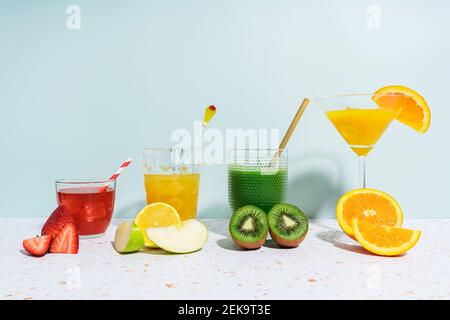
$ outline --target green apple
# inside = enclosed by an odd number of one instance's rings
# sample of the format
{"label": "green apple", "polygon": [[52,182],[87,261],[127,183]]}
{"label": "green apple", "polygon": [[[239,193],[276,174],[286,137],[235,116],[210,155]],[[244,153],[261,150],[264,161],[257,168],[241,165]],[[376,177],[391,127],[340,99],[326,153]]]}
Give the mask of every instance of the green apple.
{"label": "green apple", "polygon": [[159,247],[169,252],[176,253],[189,253],[201,249],[208,239],[208,231],[206,226],[202,223],[194,219],[190,219],[181,222],[180,226],[174,225],[162,227],[150,228],[147,229],[147,236]]}
{"label": "green apple", "polygon": [[138,226],[132,221],[125,221],[120,223],[116,230],[114,246],[116,250],[120,253],[129,253],[138,251],[145,247],[145,242],[144,237]]}

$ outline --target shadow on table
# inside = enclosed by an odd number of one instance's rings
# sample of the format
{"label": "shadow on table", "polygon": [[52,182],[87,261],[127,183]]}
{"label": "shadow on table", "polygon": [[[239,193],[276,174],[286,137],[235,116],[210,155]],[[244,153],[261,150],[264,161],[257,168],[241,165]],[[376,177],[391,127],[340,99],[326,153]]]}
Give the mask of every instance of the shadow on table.
{"label": "shadow on table", "polygon": [[228,223],[229,219],[223,219],[221,220],[215,220],[203,221],[203,222],[207,227],[210,233],[211,232],[225,237],[229,237]]}
{"label": "shadow on table", "polygon": [[[232,251],[238,251],[245,252],[254,251],[256,250],[243,249],[237,246],[233,241],[233,240],[227,237],[228,238],[224,238],[217,241],[218,246],[224,249]],[[267,248],[274,249],[283,249],[271,239],[268,239],[264,245],[263,246]]]}
{"label": "shadow on table", "polygon": [[270,239],[268,239],[263,246],[267,248],[275,249],[279,249],[284,250],[295,249],[293,248],[284,248],[277,244],[274,240]]}
{"label": "shadow on table", "polygon": [[[157,248],[153,249],[149,248],[146,248],[139,251],[140,254],[159,255],[164,255],[168,256],[172,255],[176,255],[178,254],[171,253],[166,251],[162,249]],[[114,240],[110,242],[114,250],[115,250],[114,244]],[[123,253],[120,255],[126,255],[134,253],[134,252],[130,253]]]}
{"label": "shadow on table", "polygon": [[[32,255],[25,250],[23,249],[19,250],[19,252],[23,255],[32,257]],[[41,257],[35,257],[38,258],[42,258],[43,256]]]}
{"label": "shadow on table", "polygon": [[246,250],[242,250],[244,249],[238,247],[230,238],[224,238],[217,241],[217,245],[222,248],[227,250],[236,251],[240,251],[244,252]]}
{"label": "shadow on table", "polygon": [[373,256],[372,254],[359,245],[351,243],[342,238],[347,237],[343,232],[335,230],[331,230],[320,232],[315,236],[321,240],[333,244],[334,246],[343,250],[355,253]]}

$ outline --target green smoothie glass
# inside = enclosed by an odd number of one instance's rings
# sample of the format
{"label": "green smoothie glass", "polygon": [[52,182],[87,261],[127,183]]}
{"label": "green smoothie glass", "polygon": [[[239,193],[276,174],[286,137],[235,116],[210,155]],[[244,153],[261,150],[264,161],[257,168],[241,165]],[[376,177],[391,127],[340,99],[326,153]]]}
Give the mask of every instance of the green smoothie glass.
{"label": "green smoothie glass", "polygon": [[233,212],[246,205],[254,205],[267,212],[275,205],[285,201],[287,193],[288,171],[288,156],[287,150],[271,149],[235,149],[229,151],[228,158],[228,192],[230,205]]}

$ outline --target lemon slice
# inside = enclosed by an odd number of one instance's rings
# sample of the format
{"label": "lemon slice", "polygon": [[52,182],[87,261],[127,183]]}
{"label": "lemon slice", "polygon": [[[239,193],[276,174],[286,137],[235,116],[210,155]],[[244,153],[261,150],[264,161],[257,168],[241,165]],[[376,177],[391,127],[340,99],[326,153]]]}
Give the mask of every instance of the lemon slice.
{"label": "lemon slice", "polygon": [[142,209],[137,215],[135,219],[135,222],[144,236],[145,244],[146,247],[155,248],[159,248],[148,236],[146,230],[149,228],[163,227],[168,226],[175,225],[179,226],[181,222],[180,216],[175,208],[166,203],[161,202],[157,202],[149,205]]}

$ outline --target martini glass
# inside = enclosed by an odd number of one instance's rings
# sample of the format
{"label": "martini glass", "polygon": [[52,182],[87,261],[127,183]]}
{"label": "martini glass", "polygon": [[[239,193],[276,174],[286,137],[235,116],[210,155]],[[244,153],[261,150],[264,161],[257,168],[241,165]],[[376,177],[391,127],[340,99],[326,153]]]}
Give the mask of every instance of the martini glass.
{"label": "martini glass", "polygon": [[341,95],[325,98],[314,99],[314,101],[325,113],[327,117],[350,147],[359,158],[359,188],[366,188],[366,158],[386,130],[401,110],[402,102],[405,97],[394,94],[351,94],[349,95]]}

